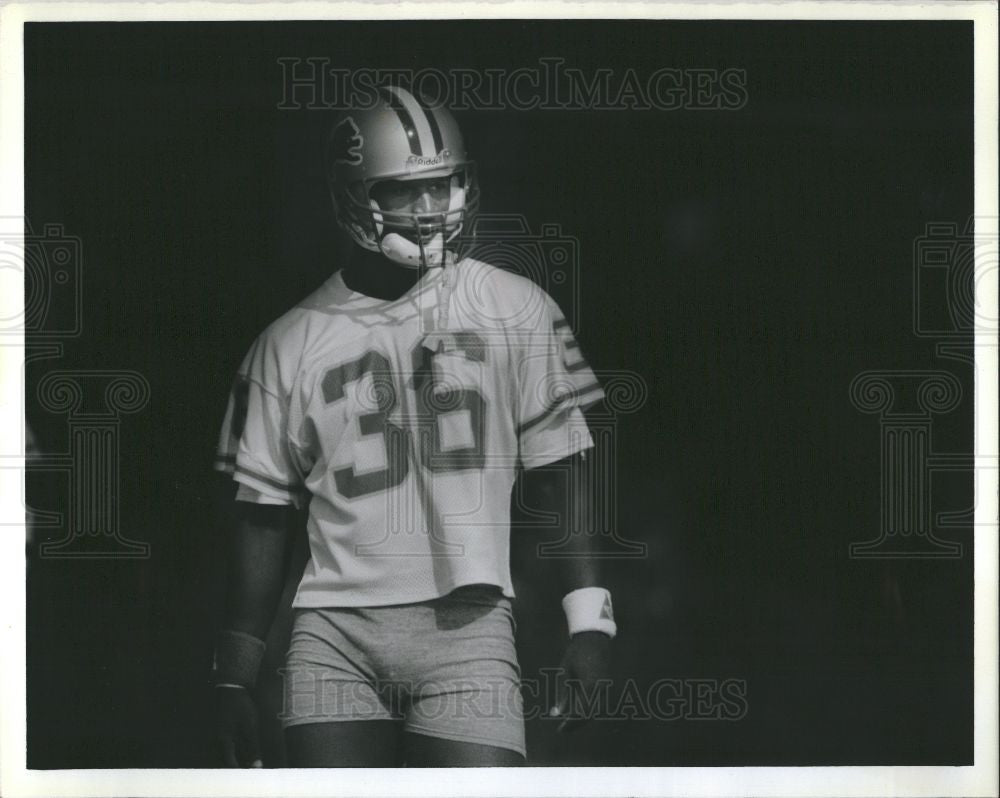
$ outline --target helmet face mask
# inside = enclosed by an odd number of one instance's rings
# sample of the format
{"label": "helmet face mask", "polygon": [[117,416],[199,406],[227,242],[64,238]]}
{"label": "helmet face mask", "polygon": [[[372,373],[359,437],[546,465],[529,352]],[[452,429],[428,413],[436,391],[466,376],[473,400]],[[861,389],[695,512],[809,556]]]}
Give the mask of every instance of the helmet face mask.
{"label": "helmet face mask", "polygon": [[404,267],[418,269],[442,265],[462,255],[478,204],[479,194],[474,163],[467,159],[461,133],[447,109],[432,109],[405,90],[391,87],[380,90],[385,102],[371,110],[351,112],[338,119],[328,136],[325,153],[330,190],[338,223],[360,247],[380,253]]}

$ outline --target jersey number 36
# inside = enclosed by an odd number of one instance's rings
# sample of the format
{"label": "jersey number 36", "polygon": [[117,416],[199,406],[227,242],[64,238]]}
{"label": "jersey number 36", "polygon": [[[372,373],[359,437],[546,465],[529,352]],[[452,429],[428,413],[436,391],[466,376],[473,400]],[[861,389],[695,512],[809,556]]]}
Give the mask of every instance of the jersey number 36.
{"label": "jersey number 36", "polygon": [[[394,374],[389,359],[382,353],[371,350],[357,358],[328,370],[323,377],[322,390],[327,405],[344,400],[346,386],[370,376],[376,410],[359,415],[356,420],[360,437],[381,436],[385,453],[386,468],[358,473],[353,465],[334,469],[334,477],[339,493],[348,498],[355,498],[397,487],[407,476],[414,458],[427,469],[436,472],[481,469],[485,462],[485,400],[477,390],[467,387],[444,387],[439,384],[433,368],[433,353],[419,343],[412,352],[413,376],[404,386],[399,374]],[[446,414],[466,413],[471,427],[472,443],[466,447],[443,449],[441,424]],[[416,410],[403,427],[389,420],[399,404],[399,392],[408,389],[413,391]],[[474,354],[478,360],[481,347],[468,349],[467,355]]]}

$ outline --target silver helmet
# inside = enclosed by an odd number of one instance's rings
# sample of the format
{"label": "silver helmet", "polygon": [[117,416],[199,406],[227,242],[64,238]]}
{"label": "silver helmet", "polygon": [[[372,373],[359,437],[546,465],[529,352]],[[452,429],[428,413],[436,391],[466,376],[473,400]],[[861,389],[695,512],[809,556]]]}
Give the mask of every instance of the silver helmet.
{"label": "silver helmet", "polygon": [[378,89],[378,104],[371,109],[346,111],[338,116],[325,140],[325,165],[337,222],[364,249],[381,252],[393,261],[412,269],[443,265],[460,254],[459,249],[469,236],[479,197],[474,163],[468,159],[461,131],[450,112],[422,101],[405,89],[393,86]]}

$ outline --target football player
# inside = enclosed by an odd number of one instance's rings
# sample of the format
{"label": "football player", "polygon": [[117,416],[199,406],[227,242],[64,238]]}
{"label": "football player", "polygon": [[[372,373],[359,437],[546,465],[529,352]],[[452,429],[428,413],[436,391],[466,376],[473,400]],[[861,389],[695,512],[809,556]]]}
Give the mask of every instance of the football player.
{"label": "football player", "polygon": [[[325,162],[337,222],[356,243],[352,258],[317,291],[268,327],[255,342],[238,370],[224,422],[215,466],[238,481],[239,518],[230,543],[226,625],[217,638],[214,670],[220,737],[228,766],[260,766],[253,688],[282,586],[293,509],[308,503],[309,559],[293,602],[294,624],[284,675],[283,723],[290,766],[515,765],[525,760],[524,726],[511,604],[513,592],[509,569],[510,505],[515,478],[522,471],[532,506],[557,516],[564,555],[552,560],[562,582],[569,631],[563,670],[582,690],[606,675],[615,622],[585,534],[569,526],[589,505],[585,458],[593,444],[582,409],[602,400],[603,392],[554,300],[534,282],[471,258],[465,251],[480,195],[474,167],[453,116],[397,87],[386,87],[376,108],[342,113],[325,141]],[[574,724],[570,691],[551,710]]]}

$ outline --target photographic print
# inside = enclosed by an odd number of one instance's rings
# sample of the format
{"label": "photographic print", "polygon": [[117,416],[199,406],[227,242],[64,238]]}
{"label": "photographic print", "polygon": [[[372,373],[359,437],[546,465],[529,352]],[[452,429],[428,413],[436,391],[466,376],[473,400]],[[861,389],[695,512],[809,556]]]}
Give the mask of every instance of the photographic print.
{"label": "photographic print", "polygon": [[499,794],[996,795],[996,4],[859,6],[814,3],[787,15],[671,7],[537,9],[340,7],[109,6],[63,10],[14,5],[3,10],[4,107],[3,312],[5,581],[13,620],[4,647],[4,794]]}

